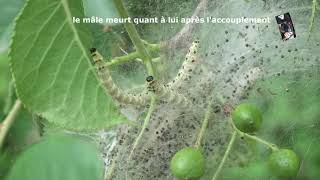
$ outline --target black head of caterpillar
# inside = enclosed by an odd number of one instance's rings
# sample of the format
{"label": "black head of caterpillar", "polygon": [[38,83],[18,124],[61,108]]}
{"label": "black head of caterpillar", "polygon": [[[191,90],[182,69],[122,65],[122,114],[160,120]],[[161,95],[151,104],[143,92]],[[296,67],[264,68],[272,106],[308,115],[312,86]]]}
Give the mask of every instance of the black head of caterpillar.
{"label": "black head of caterpillar", "polygon": [[93,59],[93,62],[92,62],[94,65],[99,62],[102,62],[103,56],[102,58],[101,54],[98,53],[96,48],[90,48],[90,52]]}
{"label": "black head of caterpillar", "polygon": [[149,92],[153,92],[154,93],[161,98],[165,99],[168,102],[172,104],[178,105],[184,107],[188,107],[189,109],[191,103],[182,95],[178,93],[173,91],[167,87],[161,84],[152,76],[148,76],[146,79],[147,83],[147,88]]}
{"label": "black head of caterpillar", "polygon": [[90,53],[92,54],[96,52],[97,51],[96,48],[90,48]]}
{"label": "black head of caterpillar", "polygon": [[146,79],[148,85],[147,88],[149,91],[155,92],[155,82],[156,84],[154,77],[152,76],[148,76]]}
{"label": "black head of caterpillar", "polygon": [[147,82],[150,82],[154,80],[153,76],[148,76],[146,79]]}

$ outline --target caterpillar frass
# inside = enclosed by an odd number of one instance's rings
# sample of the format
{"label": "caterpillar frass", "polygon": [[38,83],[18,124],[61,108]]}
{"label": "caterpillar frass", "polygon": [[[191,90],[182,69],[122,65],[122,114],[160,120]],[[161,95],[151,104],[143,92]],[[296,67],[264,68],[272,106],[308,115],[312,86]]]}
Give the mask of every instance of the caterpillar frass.
{"label": "caterpillar frass", "polygon": [[93,61],[94,62],[92,62],[96,69],[96,72],[103,86],[107,91],[110,96],[111,96],[120,103],[128,104],[132,104],[142,106],[147,104],[147,96],[140,95],[136,95],[128,94],[122,91],[113,81],[109,71],[108,70],[105,66],[104,64],[102,55],[95,49],[97,48],[91,48],[90,51]]}
{"label": "caterpillar frass", "polygon": [[147,83],[147,87],[148,91],[152,92],[159,96],[159,97],[164,99],[169,103],[177,105],[180,107],[185,108],[191,108],[192,103],[182,95],[175,92],[161,84],[156,80],[155,80],[153,76],[148,76],[146,79]]}
{"label": "caterpillar frass", "polygon": [[236,97],[240,97],[243,98],[247,96],[247,92],[253,85],[256,81],[261,75],[262,71],[262,69],[258,67],[254,67],[249,69],[232,82],[232,86],[235,87],[229,100],[230,101],[234,101]]}
{"label": "caterpillar frass", "polygon": [[193,44],[191,45],[183,63],[177,75],[173,81],[167,84],[173,89],[180,85],[185,81],[186,81],[190,80],[191,76],[191,75],[194,71],[196,67],[200,62],[199,61],[198,53],[200,45],[198,44],[200,43],[199,40],[197,40],[191,43]]}

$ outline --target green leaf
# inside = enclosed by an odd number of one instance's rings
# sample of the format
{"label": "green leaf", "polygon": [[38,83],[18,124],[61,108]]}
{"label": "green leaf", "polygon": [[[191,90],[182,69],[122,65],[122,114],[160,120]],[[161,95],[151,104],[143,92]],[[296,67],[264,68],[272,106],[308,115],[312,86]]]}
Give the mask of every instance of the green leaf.
{"label": "green leaf", "polygon": [[72,24],[72,17],[83,17],[83,8],[81,2],[74,0],[34,0],[29,1],[16,23],[15,32],[9,55],[11,56],[11,67],[15,81],[18,96],[26,107],[41,115],[49,121],[60,126],[75,130],[87,130],[108,128],[127,121],[120,114],[110,96],[106,95],[105,90],[101,87],[90,62],[91,58],[88,52],[92,41],[90,32],[84,24]]}
{"label": "green leaf", "polygon": [[0,179],[4,179],[6,176],[6,175],[10,169],[10,168],[12,165],[14,161],[13,159],[15,158],[15,154],[8,150],[2,150],[1,154],[0,155]]}
{"label": "green leaf", "polygon": [[10,169],[13,165],[17,156],[24,150],[30,146],[32,144],[40,140],[40,136],[38,127],[35,123],[32,118],[32,115],[26,109],[22,109],[19,113],[15,120],[6,137],[4,145],[5,145],[2,150],[0,154],[0,179],[4,179],[4,178],[8,173]]}
{"label": "green leaf", "polygon": [[7,180],[101,180],[103,176],[103,162],[95,145],[82,138],[73,136],[61,135],[48,137],[41,142],[31,147],[19,156],[9,174]]}
{"label": "green leaf", "polygon": [[9,131],[6,138],[6,144],[11,150],[12,151],[19,153],[20,152],[30,145],[38,141],[40,138],[39,128],[36,123],[33,119],[32,114],[25,109],[23,108],[19,113],[18,117],[17,117]]}

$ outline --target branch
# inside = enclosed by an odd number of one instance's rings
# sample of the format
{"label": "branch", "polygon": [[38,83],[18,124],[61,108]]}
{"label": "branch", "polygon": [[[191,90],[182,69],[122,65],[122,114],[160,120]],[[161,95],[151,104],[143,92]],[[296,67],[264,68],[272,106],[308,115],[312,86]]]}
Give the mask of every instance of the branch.
{"label": "branch", "polygon": [[[152,58],[147,50],[136,29],[133,23],[125,23],[124,25],[127,32],[128,32],[129,36],[141,57],[143,61],[146,66],[148,73],[153,76],[154,74],[154,72],[151,59],[153,59]],[[122,18],[128,18],[129,16],[127,11],[123,4],[122,0],[113,0],[117,9],[119,13]]]}
{"label": "branch", "polygon": [[3,145],[5,138],[7,134],[15,119],[18,114],[19,110],[21,109],[22,105],[20,100],[16,100],[16,101],[13,107],[10,111],[6,118],[4,120],[1,125],[0,134],[0,150]]}

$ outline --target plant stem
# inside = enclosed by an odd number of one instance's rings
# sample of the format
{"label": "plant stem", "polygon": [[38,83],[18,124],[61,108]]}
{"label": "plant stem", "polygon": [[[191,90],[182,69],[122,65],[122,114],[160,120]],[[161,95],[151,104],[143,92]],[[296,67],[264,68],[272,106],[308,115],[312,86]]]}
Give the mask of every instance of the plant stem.
{"label": "plant stem", "polygon": [[235,141],[237,133],[237,131],[234,131],[228,145],[223,157],[218,167],[218,168],[215,173],[212,179],[212,180],[216,180],[218,177],[222,169],[222,168],[224,165],[228,156]]}
{"label": "plant stem", "polygon": [[200,147],[203,136],[208,124],[208,119],[209,121],[210,116],[212,113],[211,103],[209,103],[207,107],[207,109],[204,120],[203,121],[201,128],[196,141],[194,146],[198,148]]}
{"label": "plant stem", "polygon": [[141,139],[144,132],[147,126],[148,125],[151,118],[151,116],[155,108],[156,98],[156,97],[154,94],[151,98],[151,101],[150,106],[148,110],[148,112],[144,120],[144,122],[140,132],[137,138],[136,138],[130,153],[128,157],[128,162],[130,161],[134,151],[136,148]]}
{"label": "plant stem", "polygon": [[18,114],[19,110],[21,109],[22,105],[20,100],[16,100],[14,105],[7,116],[3,121],[1,124],[0,133],[0,149],[1,149],[4,142],[6,136],[15,119]]}
{"label": "plant stem", "polygon": [[260,138],[256,136],[245,133],[236,128],[236,126],[232,123],[233,128],[234,128],[241,137],[245,137],[246,138],[251,139],[259,143],[263,144],[268,147],[273,151],[276,151],[280,149],[274,144],[267,142],[267,141]]}
{"label": "plant stem", "polygon": [[[149,53],[139,35],[135,27],[132,22],[130,23],[125,23],[124,25],[129,35],[129,36],[141,57],[143,61],[146,66],[149,75],[154,76],[154,73],[151,59],[152,59]],[[129,16],[127,11],[123,4],[122,0],[114,0],[115,5],[119,13],[122,18],[129,18]]]}
{"label": "plant stem", "polygon": [[[121,64],[132,60],[138,60],[136,59],[140,57],[140,54],[137,51],[133,52],[123,56],[113,58],[111,61],[106,63],[107,68],[108,67]],[[152,53],[152,52],[156,52],[160,50],[161,46],[160,44],[148,44],[147,47],[148,51]]]}

